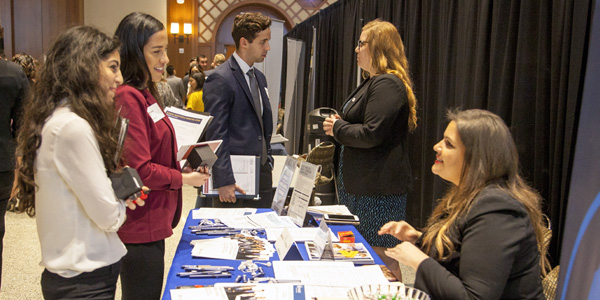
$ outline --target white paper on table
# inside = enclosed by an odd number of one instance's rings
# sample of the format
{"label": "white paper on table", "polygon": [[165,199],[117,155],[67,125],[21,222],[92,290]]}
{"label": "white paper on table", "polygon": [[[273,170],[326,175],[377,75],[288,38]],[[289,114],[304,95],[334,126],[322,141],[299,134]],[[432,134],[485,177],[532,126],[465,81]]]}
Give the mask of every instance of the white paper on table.
{"label": "white paper on table", "polygon": [[235,260],[237,256],[239,247],[237,240],[225,239],[218,239],[218,240],[196,243],[192,251],[192,257],[199,257],[216,259],[220,259]]}
{"label": "white paper on table", "polygon": [[[288,228],[293,238],[296,242],[313,241],[319,229],[320,228]],[[265,231],[266,231],[267,239],[270,241],[275,241],[281,234],[284,228],[266,228]],[[330,236],[332,237],[332,241],[339,242],[339,238],[329,229]]]}
{"label": "white paper on table", "polygon": [[301,227],[303,224],[307,210],[309,201],[314,187],[314,181],[318,172],[321,168],[321,166],[312,164],[304,161],[301,165],[289,205],[287,215],[291,217],[295,224]]}
{"label": "white paper on table", "polygon": [[301,280],[303,284],[310,285],[336,287],[345,287],[352,288],[367,284],[388,284],[389,282],[386,278],[378,265],[359,267],[355,267],[352,262],[305,261],[274,261],[273,265],[275,277],[282,280]]}
{"label": "white paper on table", "polygon": [[[249,284],[239,283],[221,282],[217,282],[213,286],[222,288],[249,287],[252,294],[258,299],[266,299],[289,300],[295,300],[295,287],[300,284],[284,283],[267,283]],[[304,299],[310,299],[309,297]]]}
{"label": "white paper on table", "polygon": [[260,213],[251,215],[245,217],[255,223],[259,224],[260,228],[299,228],[289,217],[285,216],[279,216],[274,212],[268,212],[264,213]]}
{"label": "white paper on table", "polygon": [[327,213],[328,214],[341,214],[350,215],[352,214],[349,210],[345,205],[324,205],[320,206],[309,206],[308,208],[308,212],[314,215],[321,215],[321,216]]}
{"label": "white paper on table", "polygon": [[194,300],[199,299],[222,300],[228,300],[227,296],[224,289],[220,287],[206,287],[202,288],[195,288],[173,289],[170,290],[171,300]]}
{"label": "white paper on table", "polygon": [[268,212],[266,213],[262,213],[244,216],[245,217],[226,217],[220,218],[221,222],[229,227],[233,228],[242,229],[284,228],[298,228],[288,217],[277,216],[276,212]]}
{"label": "white paper on table", "polygon": [[173,125],[178,146],[179,145],[188,145],[197,143],[209,122],[214,117],[202,114],[175,107],[166,107],[164,111]]}
{"label": "white paper on table", "polygon": [[253,208],[215,208],[204,207],[192,210],[192,219],[219,219],[223,217],[236,217],[242,216],[251,215],[256,213],[257,209]]}
{"label": "white paper on table", "polygon": [[316,299],[326,298],[329,300],[338,299],[343,300],[341,299],[348,300],[348,293],[351,288],[345,287],[332,287],[309,285],[304,285],[305,289],[306,299],[313,299],[318,298]]}

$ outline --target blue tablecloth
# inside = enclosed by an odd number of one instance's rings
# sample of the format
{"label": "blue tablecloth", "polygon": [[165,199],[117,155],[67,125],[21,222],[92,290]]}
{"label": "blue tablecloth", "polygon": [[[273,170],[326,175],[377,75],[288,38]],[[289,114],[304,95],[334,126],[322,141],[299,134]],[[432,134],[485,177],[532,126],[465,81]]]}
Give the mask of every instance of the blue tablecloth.
{"label": "blue tablecloth", "polygon": [[[213,285],[218,282],[235,282],[236,276],[244,274],[236,268],[241,264],[241,260],[232,260],[212,259],[192,258],[191,253],[193,246],[189,243],[193,240],[205,238],[214,238],[220,236],[211,236],[197,235],[190,232],[189,226],[198,225],[199,220],[192,219],[192,212],[190,211],[179,243],[169,271],[162,299],[171,300],[170,290],[180,286],[186,286],[201,285],[206,286]],[[177,273],[182,272],[181,265],[202,265],[225,266],[231,266],[235,268],[231,278],[190,278],[177,276]],[[353,225],[329,225],[330,229],[335,233],[342,231],[352,231],[355,236],[355,242],[364,244],[372,255],[376,264],[384,264],[382,260],[378,257],[371,247],[355,228]],[[297,243],[301,254],[304,260],[308,260],[308,255],[303,243]],[[260,265],[265,272],[265,277],[274,277],[273,268]],[[278,261],[279,258],[276,252],[270,261]],[[258,209],[258,213],[272,211],[269,209]]]}

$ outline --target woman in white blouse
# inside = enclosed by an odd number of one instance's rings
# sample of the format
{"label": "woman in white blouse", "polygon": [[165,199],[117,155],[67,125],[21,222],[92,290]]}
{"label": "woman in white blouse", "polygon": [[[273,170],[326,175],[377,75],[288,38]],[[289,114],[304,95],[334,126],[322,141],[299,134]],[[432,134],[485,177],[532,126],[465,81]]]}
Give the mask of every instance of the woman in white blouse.
{"label": "woman in white blouse", "polygon": [[61,34],[47,53],[46,61],[26,106],[22,129],[19,134],[18,145],[22,158],[18,181],[20,203],[16,210],[36,217],[37,227],[42,253],[41,265],[45,268],[41,278],[42,291],[45,299],[87,298],[100,299],[114,299],[121,258],[125,255],[126,249],[116,233],[126,218],[126,208],[132,209],[145,203],[141,199],[122,201],[116,198],[107,174],[117,171],[118,146],[117,137],[120,129],[114,111],[114,96],[117,86],[122,83],[119,50],[120,42],[91,27],[82,26],[72,28]]}

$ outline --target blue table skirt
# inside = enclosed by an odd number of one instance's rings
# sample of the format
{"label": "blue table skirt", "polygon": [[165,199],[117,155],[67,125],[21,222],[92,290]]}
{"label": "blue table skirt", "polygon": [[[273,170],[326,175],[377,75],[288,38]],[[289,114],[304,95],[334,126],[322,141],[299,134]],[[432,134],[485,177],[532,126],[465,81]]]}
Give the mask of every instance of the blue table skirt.
{"label": "blue table skirt", "polygon": [[[171,300],[170,290],[180,286],[188,286],[199,285],[208,286],[213,285],[218,282],[235,282],[236,276],[246,274],[236,269],[242,261],[238,260],[207,259],[199,258],[192,258],[191,253],[193,246],[189,243],[193,240],[205,238],[213,238],[221,236],[209,236],[192,234],[188,226],[198,225],[199,220],[192,219],[192,210],[188,215],[184,229],[169,271],[162,299]],[[190,278],[177,276],[177,273],[183,272],[182,265],[202,265],[225,266],[231,266],[235,268],[231,278]],[[330,225],[331,230],[335,233],[342,231],[352,231],[355,236],[355,242],[364,244],[367,248],[374,259],[375,264],[384,264],[382,260],[378,257],[372,248],[360,234],[353,225]],[[304,260],[308,260],[308,255],[303,243],[299,242],[297,244]],[[265,277],[274,277],[273,268],[260,265],[265,272]],[[270,261],[278,261],[279,258],[276,252]],[[258,209],[257,213],[267,212],[271,209]]]}

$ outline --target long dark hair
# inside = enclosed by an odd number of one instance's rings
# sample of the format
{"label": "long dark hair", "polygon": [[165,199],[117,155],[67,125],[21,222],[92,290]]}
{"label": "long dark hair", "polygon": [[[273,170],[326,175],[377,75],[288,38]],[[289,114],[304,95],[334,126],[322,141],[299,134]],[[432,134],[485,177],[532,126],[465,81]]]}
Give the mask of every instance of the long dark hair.
{"label": "long dark hair", "polygon": [[152,16],[144,13],[137,12],[133,12],[122,19],[116,30],[115,35],[123,44],[120,51],[121,59],[121,71],[124,83],[140,90],[148,88],[150,92],[162,106],[162,100],[155,86],[152,81],[152,77],[144,56],[143,49],[150,37],[157,32],[165,29],[164,25],[158,20]]}
{"label": "long dark hair", "polygon": [[197,85],[196,87],[192,92],[201,91],[205,82],[205,76],[203,72],[197,72],[199,73],[195,73],[190,76],[190,79],[194,79],[195,80]]}
{"label": "long dark hair", "polygon": [[465,148],[464,161],[458,186],[454,185],[446,194],[435,208],[428,222],[428,228],[423,238],[423,245],[428,254],[433,247],[437,250],[438,255],[437,259],[444,259],[454,252],[456,247],[449,237],[450,230],[458,218],[467,214],[479,192],[487,186],[493,184],[503,189],[510,195],[523,204],[527,211],[535,232],[540,254],[540,264],[543,275],[548,269],[549,263],[543,243],[543,234],[544,230],[543,217],[541,210],[541,196],[523,180],[519,173],[519,162],[517,149],[509,129],[501,118],[488,111],[476,109],[461,111],[448,111],[448,120],[456,123],[458,133]]}
{"label": "long dark hair", "polygon": [[39,74],[39,79],[29,96],[26,105],[24,116],[18,137],[18,150],[22,155],[22,162],[19,169],[18,178],[18,197],[20,201],[17,208],[19,212],[25,212],[30,216],[35,216],[35,194],[34,167],[37,151],[41,145],[41,138],[42,129],[48,117],[54,112],[56,108],[64,104],[68,105],[72,111],[89,123],[98,142],[100,150],[106,169],[110,172],[117,170],[114,159],[117,151],[117,136],[120,128],[118,124],[113,101],[108,100],[108,92],[100,86],[100,63],[120,47],[120,43],[117,39],[109,37],[97,29],[87,26],[79,26],[69,29],[60,35],[47,53],[46,61]]}

